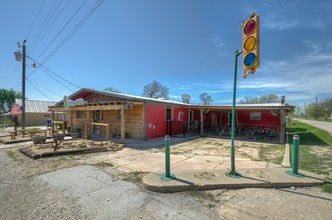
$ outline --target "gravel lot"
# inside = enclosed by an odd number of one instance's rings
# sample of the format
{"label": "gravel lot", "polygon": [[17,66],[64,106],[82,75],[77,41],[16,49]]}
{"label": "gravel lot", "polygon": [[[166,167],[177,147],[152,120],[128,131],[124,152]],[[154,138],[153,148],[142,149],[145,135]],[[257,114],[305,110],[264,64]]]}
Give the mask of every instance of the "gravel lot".
{"label": "gravel lot", "polygon": [[[115,185],[119,184],[128,186],[130,190],[124,191],[123,198],[134,198],[137,194],[138,202],[142,204],[138,208],[132,209],[130,203],[122,203],[122,209],[129,211],[121,219],[331,219],[332,213],[332,194],[326,193],[319,188],[255,189],[227,190],[219,190],[196,192],[197,191],[169,194],[162,194],[149,192],[141,188],[138,183],[139,179],[131,178],[134,183],[122,180],[121,176],[128,175],[124,171],[114,167],[99,167],[97,170],[109,175],[113,182],[117,181]],[[19,153],[16,146],[6,149],[0,149],[0,219],[111,219],[112,207],[97,209],[92,212],[82,200],[88,201],[82,197],[78,197],[71,193],[65,193],[66,188],[62,188],[44,181],[41,177],[62,169],[81,166],[87,155],[69,156],[32,160]],[[72,178],[73,183],[79,186],[80,180]],[[122,199],[112,198],[112,202],[122,201]],[[180,150],[187,147],[181,145]],[[102,155],[105,153],[99,153],[95,155]]]}

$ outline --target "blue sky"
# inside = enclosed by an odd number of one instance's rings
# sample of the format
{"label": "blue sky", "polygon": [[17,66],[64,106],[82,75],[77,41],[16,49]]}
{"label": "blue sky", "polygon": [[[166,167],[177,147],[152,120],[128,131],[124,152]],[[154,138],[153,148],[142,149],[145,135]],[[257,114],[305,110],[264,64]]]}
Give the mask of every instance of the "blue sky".
{"label": "blue sky", "polygon": [[[13,52],[19,50],[16,43],[27,39],[27,82],[26,97],[32,99],[60,101],[64,95],[70,95],[81,87],[103,89],[111,86],[125,94],[142,95],[144,85],[155,80],[169,88],[171,100],[181,101],[181,94],[190,94],[192,103],[199,103],[199,94],[206,92],[213,97],[213,104],[229,104],[232,100],[234,73],[234,52],[242,48],[240,24],[254,12],[260,15],[261,26],[260,30],[261,66],[254,74],[242,79],[242,56],[240,56],[238,68],[237,100],[247,96],[259,96],[270,93],[286,96],[286,102],[302,107],[305,103],[315,102],[316,96],[320,100],[332,96],[332,21],[331,16],[332,0],[295,0],[291,1],[281,0],[240,0],[236,1],[208,0],[105,0],[99,6],[75,32],[75,26],[79,24],[99,0],[54,1],[42,0],[32,0],[28,1],[12,0],[0,2],[0,25],[1,31],[0,54],[0,88],[21,90],[21,63],[16,61]],[[32,68],[33,60],[37,61],[37,69]]]}

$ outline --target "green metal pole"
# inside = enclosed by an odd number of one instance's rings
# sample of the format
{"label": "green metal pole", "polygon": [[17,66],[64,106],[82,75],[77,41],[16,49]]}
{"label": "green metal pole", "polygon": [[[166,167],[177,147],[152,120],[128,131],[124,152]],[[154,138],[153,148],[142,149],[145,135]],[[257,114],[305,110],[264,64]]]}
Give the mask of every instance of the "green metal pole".
{"label": "green metal pole", "polygon": [[231,134],[231,171],[225,174],[228,176],[233,177],[240,177],[240,173],[239,175],[235,170],[235,148],[234,144],[235,134],[235,110],[236,96],[237,78],[237,72],[238,60],[237,62],[238,57],[242,52],[243,51],[238,52],[240,51],[236,50],[235,55],[235,67],[234,76],[233,95],[232,114]]}
{"label": "green metal pole", "polygon": [[171,180],[175,178],[175,175],[171,174],[170,169],[170,137],[171,136],[167,135],[165,137],[165,172],[162,176],[161,174],[161,179],[166,180]]}
{"label": "green metal pole", "polygon": [[299,137],[298,135],[294,135],[293,138],[293,145],[292,160],[293,160],[292,163],[292,173],[297,175],[298,173],[298,162],[299,146]]}
{"label": "green metal pole", "polygon": [[170,174],[170,138],[167,134],[165,137],[165,173],[166,177],[170,178],[171,177]]}
{"label": "green metal pole", "polygon": [[304,176],[302,174],[298,173],[298,166],[299,148],[299,142],[300,138],[299,135],[293,135],[293,139],[292,156],[292,171],[287,171],[287,173],[293,176],[297,176],[300,177]]}

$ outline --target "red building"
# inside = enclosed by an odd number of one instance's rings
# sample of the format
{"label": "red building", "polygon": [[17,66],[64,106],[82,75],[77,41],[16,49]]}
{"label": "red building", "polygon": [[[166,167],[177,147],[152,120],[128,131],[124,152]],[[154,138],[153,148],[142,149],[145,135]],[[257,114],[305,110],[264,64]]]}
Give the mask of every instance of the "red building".
{"label": "red building", "polygon": [[[85,138],[90,138],[95,134],[105,135],[106,139],[114,137],[119,137],[123,142],[127,138],[146,140],[165,136],[166,135],[185,137],[192,134],[223,136],[229,133],[231,122],[231,112],[232,106],[228,105],[218,105],[204,106],[167,100],[128,95],[127,94],[87,89],[82,89],[69,96],[68,100],[58,102],[55,106],[49,106],[52,113],[52,118],[54,121],[56,112],[63,112],[70,132],[82,132]],[[278,139],[280,143],[284,143],[285,125],[285,120],[287,112],[292,111],[295,107],[279,103],[274,103],[270,104],[258,104],[236,105],[236,133],[248,138],[253,138],[267,134],[272,140],[272,132]]]}

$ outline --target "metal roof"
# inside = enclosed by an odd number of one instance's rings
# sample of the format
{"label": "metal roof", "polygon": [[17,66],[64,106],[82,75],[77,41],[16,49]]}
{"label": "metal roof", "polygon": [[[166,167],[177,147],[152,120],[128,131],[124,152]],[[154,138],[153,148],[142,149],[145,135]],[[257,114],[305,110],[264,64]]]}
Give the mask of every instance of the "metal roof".
{"label": "metal roof", "polygon": [[[83,88],[69,96],[69,99],[74,100],[81,98],[85,99],[84,98],[89,95],[93,93],[109,96],[123,100],[135,102],[160,103],[158,104],[174,105],[190,107],[195,108],[200,108],[217,109],[228,110],[232,108],[232,104],[218,105],[210,105],[206,106],[197,104],[186,103],[175,101],[160,99],[138,96],[121,93],[91,89]],[[254,104],[236,104],[236,109],[261,109],[265,110],[278,109],[282,109],[291,110],[295,107],[287,104],[277,103],[256,103]],[[63,106],[63,99],[55,104],[57,106]]]}
{"label": "metal roof", "polygon": [[[30,100],[26,99],[25,102],[25,112],[28,113],[48,113],[48,106],[53,106],[57,103],[56,102],[48,101]],[[22,106],[22,99],[15,99],[15,104],[20,104],[18,105]]]}
{"label": "metal roof", "polygon": [[[106,91],[104,91],[92,89],[83,88],[68,97],[72,100],[77,100],[75,99],[83,98],[93,93],[95,93],[113,97],[130,101],[149,102],[154,102],[168,104],[173,104],[187,106],[191,106],[191,104],[180,102],[162,99],[153,98],[138,96],[121,93]],[[62,100],[55,104],[58,105],[63,105],[63,100]]]}

